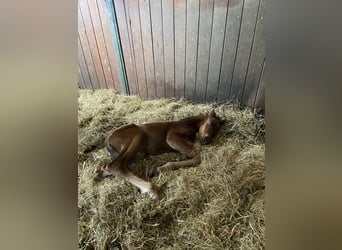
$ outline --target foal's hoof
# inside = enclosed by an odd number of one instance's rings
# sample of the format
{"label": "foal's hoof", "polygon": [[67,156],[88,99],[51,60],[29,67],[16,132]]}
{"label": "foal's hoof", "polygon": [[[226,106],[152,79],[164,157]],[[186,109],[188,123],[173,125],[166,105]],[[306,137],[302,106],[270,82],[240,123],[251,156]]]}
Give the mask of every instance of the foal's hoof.
{"label": "foal's hoof", "polygon": [[155,185],[152,182],[152,186],[150,191],[149,194],[152,199],[158,201],[160,200],[159,191],[159,187]]}
{"label": "foal's hoof", "polygon": [[102,172],[102,176],[103,178],[114,175],[112,174],[113,173],[109,171],[106,165],[103,165],[101,168]]}
{"label": "foal's hoof", "polygon": [[157,192],[150,191],[150,192],[141,193],[141,197],[143,197],[143,198],[147,196],[149,196],[152,200],[157,201],[159,201],[160,200],[159,195]]}
{"label": "foal's hoof", "polygon": [[114,175],[112,173],[104,172],[102,172],[102,177],[104,178]]}
{"label": "foal's hoof", "polygon": [[150,196],[152,200],[157,201],[161,200],[160,199],[158,192],[152,191],[150,193],[149,191],[149,196]]}
{"label": "foal's hoof", "polygon": [[143,197],[147,195],[152,199],[156,201],[159,201],[160,199],[158,192],[158,190],[159,188],[153,184],[152,184],[151,188],[147,190],[141,191],[142,198]]}

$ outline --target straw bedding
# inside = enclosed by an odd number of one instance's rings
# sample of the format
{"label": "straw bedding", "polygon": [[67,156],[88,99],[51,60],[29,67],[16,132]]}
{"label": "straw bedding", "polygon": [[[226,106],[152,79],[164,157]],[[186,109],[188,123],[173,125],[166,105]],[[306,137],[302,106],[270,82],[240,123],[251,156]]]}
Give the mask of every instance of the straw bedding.
{"label": "straw bedding", "polygon": [[[158,100],[142,100],[138,97],[120,95],[111,90],[79,90],[78,103],[79,140],[78,159],[78,176],[79,194],[78,209],[79,221],[78,232],[80,249],[265,249],[265,197],[264,119],[257,117],[248,109],[239,109],[231,104],[214,105],[210,104],[193,104],[187,101],[166,99]],[[162,198],[159,202],[154,202],[148,197],[142,197],[136,187],[114,176],[103,178],[100,173],[101,166],[109,162],[110,157],[105,148],[107,138],[116,128],[129,123],[141,124],[147,122],[176,120],[208,112],[213,109],[220,117],[225,119],[225,123],[212,144],[201,146],[202,163],[198,167],[163,173],[150,180],[161,188]],[[178,153],[167,153],[148,157],[131,165],[132,171],[146,180],[154,167],[162,165],[167,162],[181,160],[182,156]]]}

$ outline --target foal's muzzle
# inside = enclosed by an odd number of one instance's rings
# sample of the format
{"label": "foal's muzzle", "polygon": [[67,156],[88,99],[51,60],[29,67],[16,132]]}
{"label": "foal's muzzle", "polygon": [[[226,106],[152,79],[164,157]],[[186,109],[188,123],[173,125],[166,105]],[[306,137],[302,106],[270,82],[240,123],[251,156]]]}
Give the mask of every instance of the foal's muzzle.
{"label": "foal's muzzle", "polygon": [[210,138],[207,136],[203,137],[200,139],[201,144],[206,145],[204,144],[209,144],[210,142]]}

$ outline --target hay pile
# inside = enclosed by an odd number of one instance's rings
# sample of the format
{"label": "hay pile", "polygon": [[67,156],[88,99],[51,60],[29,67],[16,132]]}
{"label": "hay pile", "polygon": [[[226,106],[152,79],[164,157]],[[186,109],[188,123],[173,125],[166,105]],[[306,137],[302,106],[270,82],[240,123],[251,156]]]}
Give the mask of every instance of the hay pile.
{"label": "hay pile", "polygon": [[[219,105],[215,107],[211,105],[195,105],[183,100],[154,100],[142,101],[139,97],[119,95],[110,90],[91,91],[87,90],[79,90],[78,104],[79,108],[79,148],[78,152],[79,166],[79,203],[79,249],[265,249],[265,222],[264,197],[265,193],[264,140],[264,119],[256,119],[251,110],[240,110],[228,104]],[[221,117],[227,120],[213,143],[202,147],[202,162],[199,167],[186,169],[165,173],[153,178],[152,182],[163,188],[163,199],[159,202],[154,202],[148,197],[141,197],[137,188],[115,177],[99,178],[100,167],[111,160],[105,148],[106,140],[113,130],[128,123],[140,124],[146,122],[176,120],[213,110]],[[135,163],[132,171],[146,180],[152,168],[181,158],[178,153],[167,153],[162,155],[148,157]]]}

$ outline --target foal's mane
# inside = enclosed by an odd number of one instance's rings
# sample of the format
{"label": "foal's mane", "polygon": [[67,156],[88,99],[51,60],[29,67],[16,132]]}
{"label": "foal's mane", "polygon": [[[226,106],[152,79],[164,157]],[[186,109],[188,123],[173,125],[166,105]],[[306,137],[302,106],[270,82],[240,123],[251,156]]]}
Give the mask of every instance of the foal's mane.
{"label": "foal's mane", "polygon": [[189,117],[181,119],[180,121],[190,122],[194,122],[199,120],[200,119],[204,118],[206,115],[202,114],[200,114],[200,115]]}

